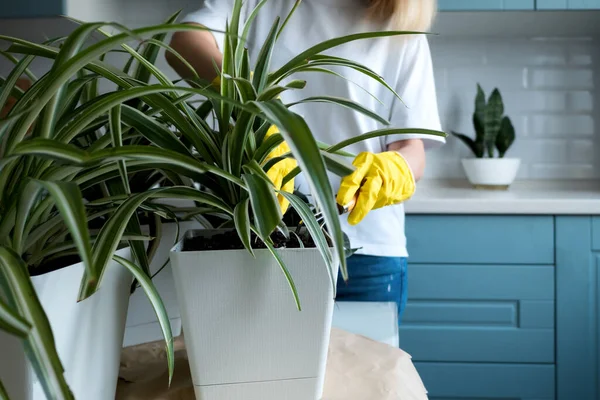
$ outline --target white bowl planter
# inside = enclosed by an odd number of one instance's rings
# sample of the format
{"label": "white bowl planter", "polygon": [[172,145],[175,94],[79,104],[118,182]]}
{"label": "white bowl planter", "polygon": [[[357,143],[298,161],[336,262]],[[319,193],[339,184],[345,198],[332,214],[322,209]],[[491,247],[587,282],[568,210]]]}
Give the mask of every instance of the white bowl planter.
{"label": "white bowl planter", "polygon": [[462,164],[469,182],[476,188],[485,189],[496,189],[505,190],[512,184],[516,177],[520,166],[520,159],[514,158],[470,158],[462,160]]}
{"label": "white bowl planter", "polygon": [[[324,262],[317,249],[283,249],[279,252],[294,280],[300,297],[302,311],[298,311],[284,275],[268,250],[255,250],[256,259],[245,250],[199,251],[183,251],[183,240],[172,250],[171,261],[196,397],[203,400],[319,400],[322,395],[334,300],[333,288]],[[212,231],[194,231],[187,235],[210,235]]]}
{"label": "white bowl planter", "polygon": [[[97,400],[115,399],[115,395],[131,284],[133,280],[131,273],[124,267],[115,262],[110,262],[105,272],[99,291],[89,298],[78,303],[77,299],[84,268],[82,262],[43,275],[32,277],[36,292],[50,322],[59,356],[65,370],[66,379],[76,399]],[[23,351],[20,341],[0,331],[0,377],[6,386],[11,400],[47,400],[44,392]],[[116,254],[122,257],[131,259],[130,248],[120,249]]]}

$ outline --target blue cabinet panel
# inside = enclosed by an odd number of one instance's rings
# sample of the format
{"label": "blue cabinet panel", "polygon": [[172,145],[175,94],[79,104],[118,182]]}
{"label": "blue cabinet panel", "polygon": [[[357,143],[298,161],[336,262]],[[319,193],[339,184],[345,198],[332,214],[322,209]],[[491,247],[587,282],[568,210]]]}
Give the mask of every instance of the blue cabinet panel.
{"label": "blue cabinet panel", "polygon": [[409,266],[409,277],[408,302],[400,329],[400,345],[417,361],[455,362],[554,363],[554,266],[528,265],[429,265],[414,264]]}
{"label": "blue cabinet panel", "polygon": [[600,9],[600,0],[537,0],[537,9],[542,10],[554,9],[557,10],[564,10],[568,9],[573,10],[579,10]]}
{"label": "blue cabinet panel", "polygon": [[568,1],[566,0],[537,0],[536,8],[541,10],[546,9],[561,9],[563,10],[568,8]]}
{"label": "blue cabinet panel", "polygon": [[439,0],[438,2],[440,11],[462,11],[485,10],[534,10],[534,0]]}
{"label": "blue cabinet panel", "polygon": [[[415,362],[416,367],[428,392],[430,400],[532,400],[555,400],[555,370],[553,365],[485,364],[435,363]],[[574,397],[570,400],[582,399]]]}
{"label": "blue cabinet panel", "polygon": [[599,317],[600,303],[600,254],[592,251],[592,217],[573,217],[556,217],[556,328],[557,396],[557,400],[586,399],[600,399],[599,376],[598,366],[600,362],[600,321]]}
{"label": "blue cabinet panel", "polygon": [[554,220],[552,216],[519,216],[439,215],[407,215],[406,227],[410,263],[437,263],[532,264],[554,264]]}
{"label": "blue cabinet panel", "polygon": [[65,0],[20,0],[16,1],[10,1],[2,2],[2,7],[0,7],[0,18],[23,18],[46,17],[50,17],[60,15],[65,13]]}
{"label": "blue cabinet panel", "polygon": [[592,217],[592,250],[596,251],[600,251],[600,217]]}

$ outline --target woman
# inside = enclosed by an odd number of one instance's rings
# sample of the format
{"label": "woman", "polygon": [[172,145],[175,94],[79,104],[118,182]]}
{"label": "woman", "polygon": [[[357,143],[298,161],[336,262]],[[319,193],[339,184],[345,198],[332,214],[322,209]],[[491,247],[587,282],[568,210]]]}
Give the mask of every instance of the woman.
{"label": "woman", "polygon": [[[405,215],[402,202],[412,196],[417,182],[424,173],[426,148],[443,143],[444,139],[413,134],[371,139],[352,146],[348,150],[359,156],[353,161],[358,171],[343,179],[330,175],[333,187],[338,190],[337,201],[342,207],[357,200],[351,213],[342,217],[342,227],[351,240],[352,247],[359,249],[348,261],[350,279],[347,283],[339,278],[337,300],[397,302],[400,320],[407,300],[407,253],[404,226]],[[331,68],[345,76],[347,80],[328,74],[307,72],[308,86],[303,90],[285,92],[284,102],[292,102],[311,96],[325,95],[350,98],[387,117],[393,126],[405,128],[423,128],[440,130],[431,58],[426,35],[410,35],[353,42],[334,49],[328,54],[357,61],[369,67],[382,76],[399,94],[404,104],[378,83],[353,70]],[[358,32],[389,29],[398,30],[425,31],[430,27],[435,11],[435,0],[304,0],[277,42],[272,61],[272,68],[278,67],[306,48],[325,40]],[[353,111],[321,103],[295,105],[294,111],[303,115],[318,140],[327,143],[334,143],[381,127],[377,122]],[[215,63],[220,66],[224,35],[205,31],[176,32],[170,45],[187,59],[201,77],[208,80],[216,79]],[[285,18],[294,4],[295,0],[272,0],[261,9],[250,33],[247,46],[253,62],[276,17]],[[223,31],[231,11],[233,0],[206,0],[203,8],[186,16],[183,20]],[[189,70],[175,57],[167,55],[168,62],[183,77],[189,77]],[[245,18],[259,0],[247,0],[244,7]],[[295,182],[300,192],[305,188],[300,175]]]}

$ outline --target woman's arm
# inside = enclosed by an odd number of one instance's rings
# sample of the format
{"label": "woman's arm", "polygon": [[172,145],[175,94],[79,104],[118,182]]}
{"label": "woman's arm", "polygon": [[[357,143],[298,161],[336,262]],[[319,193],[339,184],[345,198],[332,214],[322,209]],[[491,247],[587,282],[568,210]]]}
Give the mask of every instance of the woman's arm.
{"label": "woman's arm", "polygon": [[[181,32],[175,32],[169,45],[184,58],[196,71],[201,78],[210,82],[218,75],[215,69],[214,62],[220,69],[222,61],[222,54],[212,33],[205,31],[185,31]],[[186,65],[179,60],[179,58],[172,53],[166,52],[166,59],[168,63],[181,77],[185,79],[193,77],[193,74]]]}
{"label": "woman's arm", "polygon": [[403,156],[410,167],[414,175],[415,181],[419,181],[423,175],[426,163],[426,158],[424,144],[421,139],[409,139],[393,142],[388,145],[388,151],[395,151],[399,153]]}

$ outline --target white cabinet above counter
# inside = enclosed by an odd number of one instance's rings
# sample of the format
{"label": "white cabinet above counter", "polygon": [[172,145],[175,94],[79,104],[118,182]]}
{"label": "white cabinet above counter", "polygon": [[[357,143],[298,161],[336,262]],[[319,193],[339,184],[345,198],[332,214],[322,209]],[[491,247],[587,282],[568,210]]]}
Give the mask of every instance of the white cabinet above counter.
{"label": "white cabinet above counter", "polygon": [[406,214],[509,214],[532,215],[600,215],[600,181],[517,181],[506,191],[481,190],[472,188],[465,180],[424,180],[419,183],[415,195],[405,203]]}

